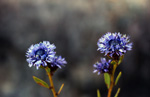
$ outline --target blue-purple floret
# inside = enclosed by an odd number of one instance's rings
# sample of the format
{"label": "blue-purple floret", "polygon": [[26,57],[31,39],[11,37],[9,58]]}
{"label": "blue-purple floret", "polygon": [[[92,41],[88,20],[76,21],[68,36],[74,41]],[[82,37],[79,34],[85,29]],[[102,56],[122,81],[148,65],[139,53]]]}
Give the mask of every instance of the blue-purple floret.
{"label": "blue-purple floret", "polygon": [[51,67],[55,67],[56,66],[60,68],[62,67],[60,66],[66,66],[63,64],[67,64],[66,60],[65,59],[65,58],[60,57],[62,56],[56,56],[51,64]]}
{"label": "blue-purple floret", "polygon": [[[28,50],[26,54],[27,60],[28,64],[29,62],[29,67],[35,66],[38,70],[40,66],[46,67],[47,66],[49,65],[47,64],[54,64],[58,61],[56,61],[56,55],[55,57],[56,52],[53,50],[57,47],[53,44],[49,44],[51,43],[48,41],[45,41],[41,42],[39,44],[31,45]],[[55,65],[60,68],[62,64],[63,65],[67,63],[64,58],[59,57],[59,60],[62,60],[61,62],[59,61],[59,64]]]}
{"label": "blue-purple floret", "polygon": [[98,75],[99,75],[103,73],[107,73],[110,72],[111,68],[111,63],[110,65],[111,61],[112,60],[108,60],[108,63],[105,58],[101,58],[101,62],[98,62],[93,65],[94,69],[93,73],[96,73],[97,71]]}
{"label": "blue-purple floret", "polygon": [[128,43],[130,42],[129,37],[130,36],[123,35],[118,32],[119,33],[113,33],[109,32],[107,33],[99,39],[97,43],[98,47],[98,51],[99,49],[101,53],[105,53],[105,55],[108,55],[112,57],[113,54],[118,54],[116,55],[121,56],[128,51],[132,50],[132,43]]}

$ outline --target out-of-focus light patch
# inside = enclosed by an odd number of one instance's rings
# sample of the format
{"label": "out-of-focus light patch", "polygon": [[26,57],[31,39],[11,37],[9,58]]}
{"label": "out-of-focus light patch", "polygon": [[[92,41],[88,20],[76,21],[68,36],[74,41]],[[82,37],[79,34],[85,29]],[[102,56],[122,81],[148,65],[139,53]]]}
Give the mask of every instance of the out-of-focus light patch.
{"label": "out-of-focus light patch", "polygon": [[3,90],[1,90],[4,95],[9,95],[15,91],[12,90],[16,90],[13,88],[15,88],[12,82],[5,82],[4,84],[3,82],[1,89]]}
{"label": "out-of-focus light patch", "polygon": [[129,6],[142,7],[146,7],[146,6],[148,2],[148,0],[126,0],[126,1],[129,5]]}

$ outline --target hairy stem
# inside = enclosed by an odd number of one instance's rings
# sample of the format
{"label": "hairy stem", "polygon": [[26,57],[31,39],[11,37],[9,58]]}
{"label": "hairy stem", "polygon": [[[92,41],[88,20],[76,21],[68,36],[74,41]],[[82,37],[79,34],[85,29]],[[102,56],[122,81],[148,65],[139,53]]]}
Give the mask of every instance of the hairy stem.
{"label": "hairy stem", "polygon": [[107,97],[111,97],[112,90],[114,85],[114,76],[117,65],[118,64],[114,64],[113,67],[112,73],[110,75],[111,79],[110,77],[111,81],[110,86],[108,90],[108,94]]}
{"label": "hairy stem", "polygon": [[48,74],[50,84],[50,88],[52,91],[54,97],[57,97],[57,94],[55,90],[53,82],[52,75],[50,72],[49,73],[46,67],[47,76]]}

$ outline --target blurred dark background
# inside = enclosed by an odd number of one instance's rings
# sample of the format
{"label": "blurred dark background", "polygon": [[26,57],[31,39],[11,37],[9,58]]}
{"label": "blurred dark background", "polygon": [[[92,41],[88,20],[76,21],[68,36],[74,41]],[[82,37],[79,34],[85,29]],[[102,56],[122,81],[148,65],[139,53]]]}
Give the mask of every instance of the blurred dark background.
{"label": "blurred dark background", "polygon": [[106,97],[107,93],[107,89],[104,83],[103,76],[99,76],[93,73],[93,64],[100,59],[104,55],[97,51],[97,42],[100,37],[107,32],[120,32],[129,35],[133,44],[133,50],[126,53],[124,59],[122,63],[117,69],[116,75],[121,69],[123,73],[118,85],[113,89],[113,95],[116,93],[117,87],[121,87],[121,91],[118,97],[149,97],[150,93],[150,69],[150,15],[149,0],[0,0],[0,97],[52,97],[52,93],[47,89],[39,86],[33,81],[32,76],[34,75],[48,82],[48,79],[44,70],[41,69],[37,70],[33,67],[29,68],[26,59],[25,54],[27,50],[31,44],[39,43],[40,41],[47,40],[56,45],[56,49],[57,55],[61,55],[66,58],[68,64],[63,69],[59,69],[55,74],[53,79],[57,91],[63,82],[65,85],[59,97],[97,97],[96,94],[97,89],[100,89],[102,97]]}

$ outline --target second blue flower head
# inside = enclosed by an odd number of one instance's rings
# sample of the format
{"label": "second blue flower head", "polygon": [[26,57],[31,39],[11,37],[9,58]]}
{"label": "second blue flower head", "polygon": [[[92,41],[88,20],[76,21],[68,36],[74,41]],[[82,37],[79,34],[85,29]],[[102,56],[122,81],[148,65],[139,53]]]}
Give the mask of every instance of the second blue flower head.
{"label": "second blue flower head", "polygon": [[97,43],[98,47],[98,51],[99,50],[102,52],[100,53],[105,53],[105,55],[107,55],[111,57],[114,55],[121,56],[128,51],[132,49],[132,43],[128,43],[130,42],[129,37],[130,36],[123,35],[118,32],[119,33],[113,33],[109,32],[107,33],[99,39]]}

